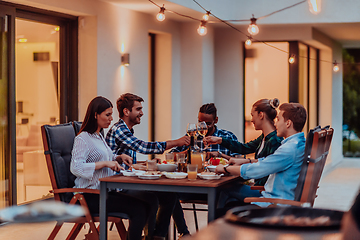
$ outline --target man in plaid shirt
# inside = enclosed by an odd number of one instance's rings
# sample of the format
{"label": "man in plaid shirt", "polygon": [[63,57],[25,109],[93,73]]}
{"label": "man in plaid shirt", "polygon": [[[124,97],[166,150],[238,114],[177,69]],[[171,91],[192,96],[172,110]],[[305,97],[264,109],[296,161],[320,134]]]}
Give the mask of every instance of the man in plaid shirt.
{"label": "man in plaid shirt", "polygon": [[120,120],[111,127],[106,136],[106,141],[115,154],[127,154],[133,158],[133,163],[136,163],[136,152],[144,154],[162,154],[166,150],[177,146],[190,145],[190,137],[185,136],[175,140],[170,140],[162,142],[147,142],[139,139],[134,136],[133,126],[140,124],[140,120],[143,115],[141,102],[145,101],[140,97],[130,93],[124,93],[117,101],[117,106],[120,116]]}
{"label": "man in plaid shirt", "polygon": [[[136,152],[147,154],[161,154],[166,150],[177,146],[190,145],[190,137],[185,136],[175,140],[170,140],[162,142],[147,142],[139,139],[134,136],[133,126],[140,124],[141,118],[143,115],[141,102],[145,101],[140,97],[130,93],[126,93],[121,95],[117,102],[117,108],[119,112],[120,120],[112,126],[107,135],[105,140],[115,154],[127,154],[133,158],[133,163],[136,163]],[[153,239],[164,239],[167,234],[171,216],[176,201],[176,197],[175,193],[163,192],[153,192],[157,197],[157,202],[150,201],[152,199],[147,199],[147,195],[140,191],[122,190],[126,193],[136,197],[152,205],[154,204],[158,204],[159,208],[158,212],[151,213],[148,222],[148,228],[155,228],[153,236],[148,236]],[[157,221],[154,220],[157,215]]]}
{"label": "man in plaid shirt", "polygon": [[[203,121],[206,123],[208,130],[206,136],[213,136],[225,138],[238,142],[237,138],[232,132],[225,130],[217,128],[216,123],[218,122],[217,111],[214,103],[210,103],[202,105],[199,111],[198,118],[199,123]],[[218,144],[209,145],[207,149],[204,149],[204,145],[202,141],[200,142],[202,136],[198,136],[197,144],[202,151],[206,151],[208,153],[208,157],[212,155],[221,156],[225,155],[232,156],[237,153],[232,152],[228,149]],[[188,146],[181,146],[172,149],[171,152],[182,152],[188,149]],[[216,152],[216,154],[212,153]]]}
{"label": "man in plaid shirt", "polygon": [[[229,131],[217,128],[216,123],[218,122],[217,111],[214,103],[208,103],[210,104],[205,104],[200,108],[198,116],[198,121],[200,122],[204,121],[206,123],[208,130],[206,136],[214,136],[227,138],[237,142],[237,137],[233,133]],[[187,225],[185,220],[183,211],[181,205],[179,201],[177,201],[173,212],[173,218],[180,236],[188,235],[189,233]],[[200,144],[200,150],[207,152],[207,159],[211,156],[222,156],[224,157],[229,156],[233,156],[237,153],[232,152],[228,149],[218,144],[214,144],[209,146],[205,149],[202,141],[197,143],[198,147]],[[207,199],[206,195],[200,194],[179,194],[179,199],[184,200],[205,200]],[[171,149],[172,152],[182,152],[187,150],[189,146],[182,146]],[[198,141],[200,138],[198,135]]]}

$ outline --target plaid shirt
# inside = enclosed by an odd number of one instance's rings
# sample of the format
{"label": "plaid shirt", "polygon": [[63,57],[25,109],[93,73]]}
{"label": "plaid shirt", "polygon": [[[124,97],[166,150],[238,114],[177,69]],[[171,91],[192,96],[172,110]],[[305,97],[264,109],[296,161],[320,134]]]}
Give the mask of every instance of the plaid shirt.
{"label": "plaid shirt", "polygon": [[[209,145],[207,149],[204,149],[204,145],[202,141],[201,142],[198,140],[201,140],[201,136],[198,136],[197,143],[197,144],[200,148],[202,151],[211,152],[220,152],[227,155],[232,156],[236,154],[230,150],[218,144],[210,145]],[[237,138],[232,132],[225,130],[216,128],[218,127],[216,125],[215,127],[215,131],[212,136],[220,137],[230,139],[237,142]],[[173,152],[182,152],[188,149],[188,146],[180,146],[175,148],[174,148],[170,151]]]}
{"label": "plaid shirt", "polygon": [[112,126],[108,132],[106,137],[106,141],[109,146],[113,152],[118,155],[122,154],[126,154],[133,158],[133,163],[136,163],[136,152],[144,154],[162,154],[166,149],[166,142],[146,142],[139,139],[134,136],[134,130],[132,129],[130,130],[124,121],[121,119]]}

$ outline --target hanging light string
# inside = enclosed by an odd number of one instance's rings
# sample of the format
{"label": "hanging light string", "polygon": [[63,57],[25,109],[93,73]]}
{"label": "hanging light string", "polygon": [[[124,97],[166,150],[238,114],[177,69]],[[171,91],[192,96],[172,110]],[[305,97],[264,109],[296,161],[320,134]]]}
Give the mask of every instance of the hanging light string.
{"label": "hanging light string", "polygon": [[[174,14],[200,22],[200,26],[203,25],[205,26],[204,22],[213,23],[222,23],[242,34],[246,36],[248,40],[259,42],[289,55],[290,54],[289,52],[279,48],[272,45],[267,42],[253,38],[252,36],[245,33],[228,22],[232,22],[251,21],[251,19],[235,20],[224,20],[218,17],[213,13],[205,8],[199,3],[195,0],[192,1],[195,3],[206,12],[206,14],[213,16],[217,21],[209,21],[211,20],[206,21],[202,19],[194,18],[194,17],[179,13],[165,8],[166,11]],[[307,1],[308,0],[304,0],[289,6],[281,9],[268,14],[258,18],[254,18],[254,16],[253,15],[253,19],[257,20],[265,18],[277,13],[283,11],[301,4]],[[345,64],[349,64],[347,63],[340,63],[335,60],[334,62],[319,59],[320,62],[324,62],[333,64],[333,69],[335,72],[339,71],[339,65]],[[296,55],[292,54],[289,58],[289,62],[294,62],[293,59],[296,59]],[[311,60],[318,60],[315,58],[313,58],[299,55],[298,57],[301,58],[305,58]],[[160,9],[165,7],[164,6],[162,7],[153,1],[149,0],[149,2],[160,8]],[[360,63],[354,63],[356,64],[360,64]],[[207,33],[203,34],[204,35]]]}

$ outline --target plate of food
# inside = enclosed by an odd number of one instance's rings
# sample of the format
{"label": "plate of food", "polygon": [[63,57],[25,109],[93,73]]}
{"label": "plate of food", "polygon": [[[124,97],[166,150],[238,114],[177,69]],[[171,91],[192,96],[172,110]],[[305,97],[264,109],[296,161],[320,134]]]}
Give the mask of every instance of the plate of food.
{"label": "plate of food", "polygon": [[220,179],[221,177],[221,175],[217,175],[216,173],[212,172],[201,172],[203,173],[198,173],[198,176],[203,179],[208,180]]}
{"label": "plate of food", "polygon": [[164,172],[163,175],[164,175],[168,178],[175,179],[182,179],[187,177],[187,173],[181,172]]}
{"label": "plate of food", "polygon": [[256,208],[245,210],[242,208],[237,207],[228,211],[225,217],[226,220],[233,223],[257,226],[259,227],[282,228],[287,228],[316,229],[339,229],[341,225],[341,220],[344,212],[334,210],[310,208],[292,207],[261,208]]}
{"label": "plate of food", "polygon": [[140,174],[135,174],[141,179],[157,179],[161,177],[161,172],[159,171],[147,171],[147,172]]}
{"label": "plate of food", "polygon": [[145,171],[137,170],[131,170],[133,171],[129,170],[124,170],[126,171],[122,171],[120,172],[124,175],[122,176],[137,176],[137,174],[141,175],[145,173]]}

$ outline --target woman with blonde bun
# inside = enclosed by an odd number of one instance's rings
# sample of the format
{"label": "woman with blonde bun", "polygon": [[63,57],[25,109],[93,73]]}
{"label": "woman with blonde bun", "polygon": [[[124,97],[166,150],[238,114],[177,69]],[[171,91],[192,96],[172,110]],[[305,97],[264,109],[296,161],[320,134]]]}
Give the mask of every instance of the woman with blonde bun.
{"label": "woman with blonde bun", "polygon": [[[211,136],[205,138],[204,141],[207,145],[214,144],[220,144],[228,149],[233,152],[241,154],[248,154],[255,153],[255,159],[267,156],[274,153],[277,148],[281,145],[282,137],[278,137],[274,124],[274,120],[277,116],[277,112],[276,108],[280,105],[279,99],[275,98],[273,99],[261,99],[255,102],[252,107],[251,112],[251,122],[253,123],[255,130],[261,130],[262,134],[254,140],[244,143],[239,142],[224,138],[215,137]],[[233,164],[241,163],[245,159],[241,158],[234,158],[230,157],[228,163]],[[264,185],[268,177],[263,178],[255,180],[255,185],[260,186]]]}

